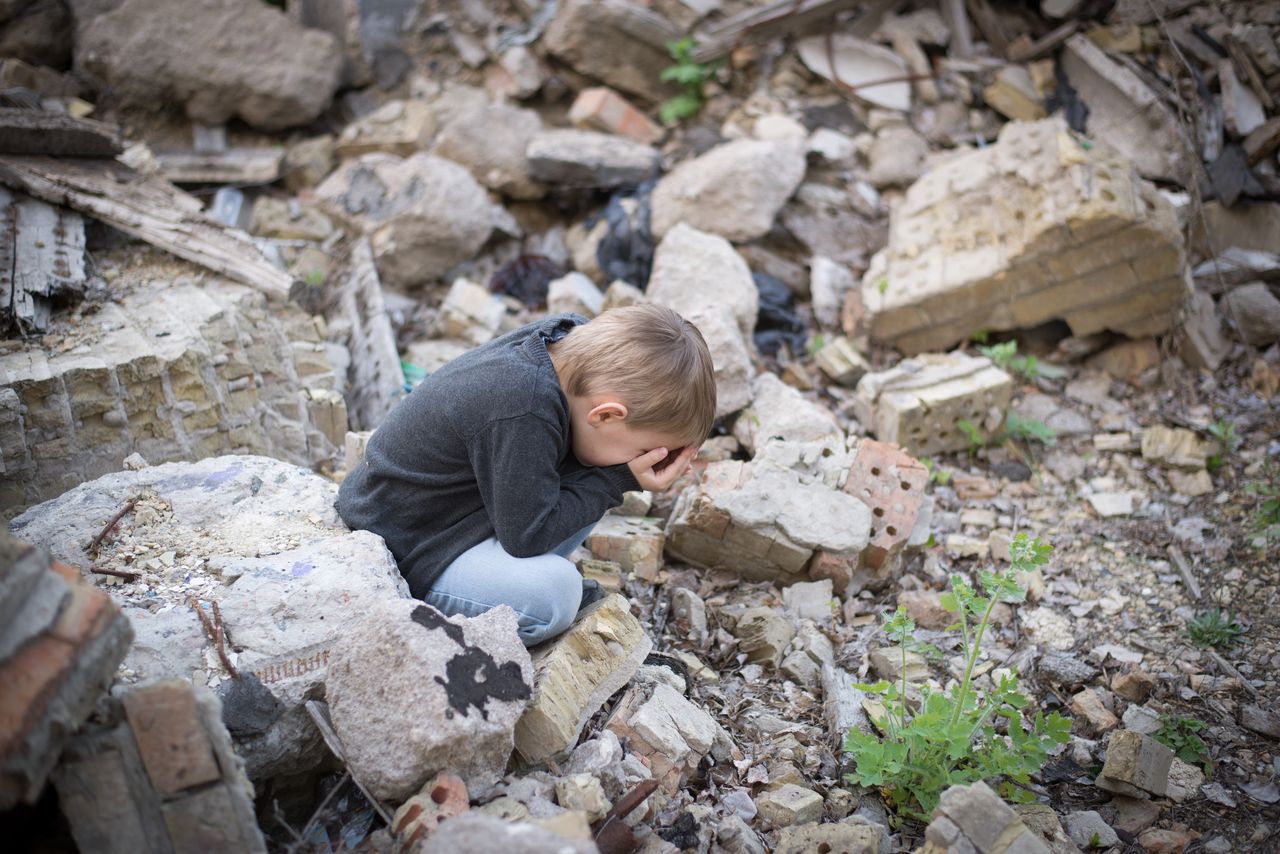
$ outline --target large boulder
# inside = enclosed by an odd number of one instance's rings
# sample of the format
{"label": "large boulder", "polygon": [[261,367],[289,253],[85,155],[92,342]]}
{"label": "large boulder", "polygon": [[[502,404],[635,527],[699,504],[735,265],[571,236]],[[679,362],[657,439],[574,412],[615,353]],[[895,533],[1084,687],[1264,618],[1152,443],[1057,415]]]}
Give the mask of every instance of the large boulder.
{"label": "large boulder", "polygon": [[754,329],[758,312],[758,292],[747,264],[727,240],[681,223],[670,231],[657,247],[646,293],[652,302],[670,307],[685,316],[699,311],[726,310],[730,312],[745,340],[749,340]]}
{"label": "large boulder", "polygon": [[339,82],[344,60],[334,38],[326,32],[304,28],[261,0],[188,0],[178,13],[167,0],[124,0],[118,6],[80,26],[74,51],[76,67],[99,79],[121,104],[152,109],[165,104],[182,105],[191,119],[208,125],[220,125],[237,116],[250,124],[269,131],[309,123],[327,107]]}
{"label": "large boulder", "polygon": [[[660,101],[678,93],[674,86],[661,80],[661,74],[672,62],[664,44],[681,37],[680,31],[645,5],[627,0],[565,0],[560,4],[542,39],[543,46],[555,57],[565,62],[578,72],[602,81],[614,87],[652,101]],[[636,38],[637,24],[648,34],[657,34],[656,38]]]}
{"label": "large boulder", "polygon": [[770,230],[778,213],[803,180],[806,166],[803,148],[797,143],[753,140],[737,140],[716,147],[698,157],[680,164],[658,182],[652,197],[652,230],[660,239],[680,222],[734,241],[748,241],[762,236]]}
{"label": "large boulder", "polygon": [[423,284],[443,276],[452,267],[476,254],[495,228],[515,233],[518,229],[508,212],[491,201],[485,190],[463,166],[441,157],[420,153],[404,159],[375,152],[346,162],[317,188],[318,196],[336,205],[369,234],[379,274],[390,285],[405,287]]}
{"label": "large boulder", "polygon": [[431,606],[415,601],[387,601],[366,610],[344,640],[333,661],[327,693],[332,719],[354,775],[378,798],[399,802],[409,797],[438,772],[448,770],[462,778],[470,792],[481,793],[499,781],[513,750],[515,725],[533,696],[533,669],[530,656],[519,639],[516,613],[505,605],[471,619],[459,616],[447,618]]}
{"label": "large boulder", "polygon": [[530,142],[543,128],[542,120],[536,112],[501,104],[490,104],[486,102],[463,107],[450,114],[449,120],[436,138],[434,153],[465,166],[480,183],[493,190],[515,199],[537,199],[545,193],[544,188],[531,177],[529,161],[525,152]]}
{"label": "large boulder", "polygon": [[[354,627],[376,603],[408,598],[407,588],[382,540],[369,532],[350,532],[334,510],[337,485],[307,469],[264,457],[224,455],[194,463],[174,463],[112,474],[82,485],[13,519],[14,535],[48,549],[65,563],[138,573],[139,578],[107,588],[131,622],[136,639],[121,670],[125,681],[147,682],[176,677],[220,689],[235,742],[253,780],[306,771],[324,758],[326,749],[302,704],[323,694],[332,658]],[[244,679],[229,679],[187,598],[190,594],[211,614],[215,601],[226,631],[228,655]],[[137,497],[138,503],[116,523],[94,559],[87,553],[92,541],[119,509]]]}

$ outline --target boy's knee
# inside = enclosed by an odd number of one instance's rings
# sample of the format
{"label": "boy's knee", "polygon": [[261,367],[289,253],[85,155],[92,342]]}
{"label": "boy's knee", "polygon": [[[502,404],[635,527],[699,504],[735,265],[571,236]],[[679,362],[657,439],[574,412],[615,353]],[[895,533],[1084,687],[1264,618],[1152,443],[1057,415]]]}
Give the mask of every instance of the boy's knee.
{"label": "boy's knee", "polygon": [[527,647],[552,638],[566,631],[572,624],[580,605],[582,593],[582,579],[573,564],[563,559],[546,560],[547,564],[539,574],[540,581],[535,600],[527,603],[522,610],[529,619],[527,625],[522,625],[519,630],[522,639]]}

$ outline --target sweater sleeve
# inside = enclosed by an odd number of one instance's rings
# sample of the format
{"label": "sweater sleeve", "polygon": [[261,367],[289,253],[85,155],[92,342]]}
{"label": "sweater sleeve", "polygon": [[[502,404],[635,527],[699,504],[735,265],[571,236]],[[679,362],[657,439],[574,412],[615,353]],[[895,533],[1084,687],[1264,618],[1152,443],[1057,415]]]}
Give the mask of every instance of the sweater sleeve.
{"label": "sweater sleeve", "polygon": [[586,469],[562,480],[557,468],[561,438],[556,427],[535,415],[525,415],[491,422],[469,439],[468,451],[481,496],[500,544],[513,557],[529,557],[549,553],[573,533],[598,520],[609,508],[621,503],[622,494],[634,480],[626,466],[620,473],[617,467]]}

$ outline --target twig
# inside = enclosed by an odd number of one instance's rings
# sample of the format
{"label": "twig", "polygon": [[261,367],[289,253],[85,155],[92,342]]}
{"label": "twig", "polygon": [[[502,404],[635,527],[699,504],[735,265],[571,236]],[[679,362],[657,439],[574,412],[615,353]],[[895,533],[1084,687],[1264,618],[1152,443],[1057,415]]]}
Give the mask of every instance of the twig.
{"label": "twig", "polygon": [[210,602],[217,619],[216,628],[214,623],[204,611],[199,602],[192,594],[188,593],[187,598],[188,603],[195,611],[201,622],[205,632],[214,644],[221,663],[230,675],[234,678],[239,679],[240,675],[228,657],[223,640],[220,613],[216,602]]}
{"label": "twig", "polygon": [[122,578],[128,580],[135,580],[139,577],[139,573],[109,569],[90,567],[90,572],[92,573]]}
{"label": "twig", "polygon": [[303,827],[300,836],[305,840],[311,828],[336,795],[346,784],[351,779],[350,770],[344,770],[343,776],[337,783],[328,793]]}
{"label": "twig", "polygon": [[132,510],[139,500],[137,496],[128,500],[124,506],[111,518],[90,545],[88,553],[91,558],[96,557],[98,549],[103,539],[128,512]]}
{"label": "twig", "polygon": [[1201,589],[1184,554],[1178,546],[1171,544],[1167,550],[1185,586],[1194,599],[1199,600],[1201,596]]}
{"label": "twig", "polygon": [[1210,659],[1223,671],[1239,680],[1248,693],[1255,698],[1258,696],[1258,691],[1250,683],[1239,670],[1215,650],[1209,649],[1207,653]]}

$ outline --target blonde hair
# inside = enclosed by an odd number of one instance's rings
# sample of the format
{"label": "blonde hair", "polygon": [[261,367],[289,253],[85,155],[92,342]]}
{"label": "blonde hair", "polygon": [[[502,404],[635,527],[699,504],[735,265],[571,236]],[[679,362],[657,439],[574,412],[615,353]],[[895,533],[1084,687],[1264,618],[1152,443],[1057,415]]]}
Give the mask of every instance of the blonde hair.
{"label": "blonde hair", "polygon": [[712,429],[716,411],[716,391],[711,354],[699,330],[672,309],[650,303],[608,310],[586,324],[574,327],[564,338],[552,345],[556,363],[563,370],[566,394],[582,397],[595,394],[615,394],[628,409],[626,424],[635,429],[669,431],[696,444],[704,440]]}

